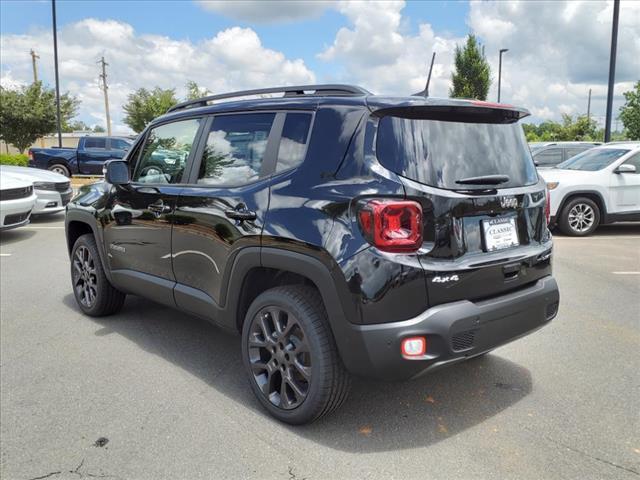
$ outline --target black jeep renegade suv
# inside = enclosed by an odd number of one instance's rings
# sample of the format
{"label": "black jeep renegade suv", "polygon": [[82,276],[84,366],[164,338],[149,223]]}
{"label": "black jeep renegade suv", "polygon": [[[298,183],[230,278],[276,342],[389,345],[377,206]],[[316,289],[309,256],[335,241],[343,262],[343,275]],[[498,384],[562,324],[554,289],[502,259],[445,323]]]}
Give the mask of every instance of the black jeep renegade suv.
{"label": "black jeep renegade suv", "polygon": [[468,100],[376,96],[356,86],[320,85],[264,89],[214,96],[180,104],[150,124],[124,159],[107,164],[105,182],[83,187],[67,208],[66,229],[74,294],[82,311],[93,316],[113,314],[122,307],[126,294],[136,294],[207,319],[221,327],[242,334],[242,358],[254,392],[268,411],[282,421],[296,424],[310,422],[335,409],[346,399],[350,373],[383,379],[410,379],[433,369],[483,354],[543,326],[558,314],[559,293],[551,272],[552,239],[547,227],[548,215],[545,184],[537,175],[519,120],[529,112],[512,106]]}

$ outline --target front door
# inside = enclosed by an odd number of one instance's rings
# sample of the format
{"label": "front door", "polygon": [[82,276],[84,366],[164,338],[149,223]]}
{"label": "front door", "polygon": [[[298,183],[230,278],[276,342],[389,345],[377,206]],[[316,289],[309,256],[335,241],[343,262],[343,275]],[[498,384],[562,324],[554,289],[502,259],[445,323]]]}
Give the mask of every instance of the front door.
{"label": "front door", "polygon": [[172,242],[173,266],[177,283],[175,297],[178,306],[204,316],[213,316],[216,308],[224,303],[225,286],[222,281],[233,262],[235,254],[243,247],[260,245],[260,238],[268,206],[269,192],[267,165],[273,165],[276,145],[274,123],[285,114],[268,113],[218,114],[211,121],[200,149],[203,153],[194,162],[189,185],[182,190],[177,203]]}
{"label": "front door", "polygon": [[139,153],[133,152],[130,161],[134,170],[132,181],[129,185],[114,187],[110,218],[104,228],[105,247],[108,255],[110,269],[117,275],[124,275],[131,281],[163,283],[161,281],[174,282],[171,253],[171,233],[177,200],[182,188],[181,183],[202,119],[188,119],[156,126],[149,131]]}
{"label": "front door", "polygon": [[621,163],[636,166],[636,173],[629,172],[625,173],[611,173],[610,191],[613,209],[610,213],[636,213],[640,212],[640,153],[635,154]]}

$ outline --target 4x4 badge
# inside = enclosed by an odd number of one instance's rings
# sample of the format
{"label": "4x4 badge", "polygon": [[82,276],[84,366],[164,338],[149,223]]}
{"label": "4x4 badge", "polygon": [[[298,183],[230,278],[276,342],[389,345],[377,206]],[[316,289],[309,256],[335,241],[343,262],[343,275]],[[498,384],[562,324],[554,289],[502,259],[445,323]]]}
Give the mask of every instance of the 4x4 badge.
{"label": "4x4 badge", "polygon": [[500,203],[502,208],[517,208],[518,204],[518,199],[514,196],[502,196],[504,197],[500,197]]}
{"label": "4x4 badge", "polygon": [[455,281],[459,281],[459,276],[456,274],[452,275],[446,276],[436,276],[432,279],[432,283],[445,283]]}

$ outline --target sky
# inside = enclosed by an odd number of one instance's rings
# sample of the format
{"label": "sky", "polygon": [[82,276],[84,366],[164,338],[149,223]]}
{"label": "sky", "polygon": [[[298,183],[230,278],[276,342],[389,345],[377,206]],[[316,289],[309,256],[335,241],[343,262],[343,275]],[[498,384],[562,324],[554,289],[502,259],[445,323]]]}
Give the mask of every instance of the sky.
{"label": "sky", "polygon": [[[224,1],[57,1],[57,12],[61,91],[68,91],[82,100],[78,118],[91,126],[105,123],[104,102],[98,81],[100,57],[106,57],[113,131],[120,133],[130,132],[124,123],[122,107],[130,93],[139,88],[175,88],[178,97],[184,97],[186,81],[192,80],[214,93],[286,84],[349,83],[361,85],[374,93],[404,95],[423,90],[432,52],[437,52],[430,89],[431,96],[448,97],[455,46],[463,43],[467,33],[478,35],[491,67],[492,83],[488,100],[497,100],[498,50],[508,48],[503,57],[501,101],[527,107],[532,113],[531,121],[559,120],[562,114],[586,114],[588,91],[592,88],[592,116],[601,124],[605,114],[613,1],[378,1]],[[47,84],[54,85],[51,3],[47,0],[1,0],[0,5],[0,82],[4,88],[16,88],[33,80],[30,52],[33,48],[39,56],[38,75]],[[616,113],[624,100],[622,94],[640,78],[640,0],[621,1],[614,107]]]}

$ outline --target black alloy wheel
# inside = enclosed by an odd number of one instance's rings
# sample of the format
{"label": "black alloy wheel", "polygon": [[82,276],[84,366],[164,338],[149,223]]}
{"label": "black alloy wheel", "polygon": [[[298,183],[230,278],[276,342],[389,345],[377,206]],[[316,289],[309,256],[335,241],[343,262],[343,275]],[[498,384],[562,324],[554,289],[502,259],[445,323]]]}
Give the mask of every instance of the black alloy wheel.
{"label": "black alloy wheel", "polygon": [[315,288],[305,285],[283,285],[266,290],[254,299],[246,314],[242,331],[242,345],[243,363],[248,374],[251,387],[262,406],[274,417],[281,421],[294,425],[310,423],[338,408],[345,401],[350,385],[350,378],[340,357],[321,296]]}
{"label": "black alloy wheel", "polygon": [[273,306],[261,309],[253,318],[249,335],[249,358],[254,380],[266,398],[276,407],[287,410],[295,408],[302,404],[308,395],[312,376],[312,360],[306,336],[300,324],[294,315],[282,308]]}
{"label": "black alloy wheel", "polygon": [[86,314],[92,316],[101,316],[113,314],[120,310],[124,303],[126,295],[112,286],[104,272],[96,242],[92,234],[86,234],[79,237],[74,244],[71,254],[71,277],[74,296],[81,310]]}
{"label": "black alloy wheel", "polygon": [[83,306],[90,309],[95,303],[97,295],[97,275],[95,263],[90,251],[86,246],[79,246],[75,251],[72,261],[72,272],[73,284],[75,291],[76,297]]}

